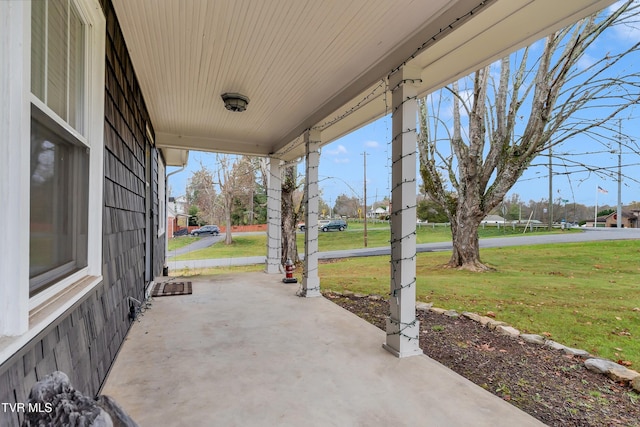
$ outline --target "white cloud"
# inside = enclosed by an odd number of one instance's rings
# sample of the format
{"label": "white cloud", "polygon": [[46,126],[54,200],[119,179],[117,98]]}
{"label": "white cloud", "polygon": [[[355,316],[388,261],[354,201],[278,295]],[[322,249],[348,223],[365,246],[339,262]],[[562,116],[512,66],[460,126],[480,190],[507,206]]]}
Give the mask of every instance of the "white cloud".
{"label": "white cloud", "polygon": [[578,61],[577,64],[578,69],[583,70],[584,70],[595,64],[597,61],[595,58],[585,53]]}
{"label": "white cloud", "polygon": [[325,153],[332,156],[336,156],[342,154],[347,154],[348,152],[346,148],[342,145],[338,145],[338,146],[331,150],[329,150],[325,151]]}
{"label": "white cloud", "polygon": [[349,163],[350,160],[347,158],[342,157],[340,158],[336,158],[334,159],[334,163],[342,164],[347,163]]}
{"label": "white cloud", "polygon": [[364,145],[367,148],[376,148],[380,147],[380,146],[379,142],[373,140],[369,140],[365,142]]}

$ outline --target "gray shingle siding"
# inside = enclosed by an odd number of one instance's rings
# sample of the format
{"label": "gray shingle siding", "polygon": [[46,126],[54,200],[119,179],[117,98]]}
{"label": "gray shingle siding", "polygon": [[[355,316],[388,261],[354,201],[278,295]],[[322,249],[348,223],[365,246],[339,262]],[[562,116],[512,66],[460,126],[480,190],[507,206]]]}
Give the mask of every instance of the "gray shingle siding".
{"label": "gray shingle siding", "polygon": [[[105,85],[104,162],[105,167],[103,221],[103,282],[9,359],[0,366],[0,402],[26,402],[29,391],[34,382],[56,369],[67,373],[75,387],[85,394],[94,395],[98,392],[131,324],[126,297],[131,296],[140,300],[144,299],[145,275],[146,162],[145,149],[149,142],[145,132],[147,124],[153,130],[140,88],[110,0],[101,0],[107,21]],[[151,150],[152,241],[153,255],[152,269],[154,277],[162,271],[165,253],[164,235],[157,239],[158,209],[158,179],[165,179],[158,176],[158,150]],[[18,426],[22,421],[21,414],[0,411],[0,426]]]}

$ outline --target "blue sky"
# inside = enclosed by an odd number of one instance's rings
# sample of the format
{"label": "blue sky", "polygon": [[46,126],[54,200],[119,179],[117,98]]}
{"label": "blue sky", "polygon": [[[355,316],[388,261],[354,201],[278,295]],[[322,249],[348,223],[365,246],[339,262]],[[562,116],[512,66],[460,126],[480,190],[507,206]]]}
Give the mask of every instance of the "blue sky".
{"label": "blue sky", "polygon": [[[319,171],[322,198],[332,205],[340,194],[362,198],[364,185],[363,172],[363,153],[367,152],[367,205],[390,195],[390,153],[391,125],[389,117],[384,117],[322,148]],[[617,205],[617,181],[618,145],[614,143],[608,148],[585,136],[577,136],[561,146],[554,148],[554,152],[571,154],[573,159],[577,153],[592,153],[578,158],[585,163],[605,168],[610,176],[604,177],[564,165],[558,160],[554,160],[553,200],[559,198],[586,205],[595,205],[597,196],[599,205]],[[548,198],[548,156],[541,156],[533,161],[531,166],[506,197],[516,192],[525,203],[531,200],[539,201]],[[627,28],[608,31],[601,37],[582,60],[583,67],[622,45],[630,45],[640,40],[640,30]],[[626,204],[640,200],[640,155],[627,148],[622,149],[622,203]],[[173,196],[184,195],[188,177],[199,168],[200,162],[215,170],[215,153],[191,152],[187,169],[170,177],[169,182]],[[640,140],[640,111],[637,107],[622,113],[620,124],[624,143],[634,144]],[[634,67],[640,60],[637,56],[627,58],[623,66]],[[606,194],[597,192],[598,186],[606,190]],[[609,132],[610,137],[617,138],[617,132]],[[304,174],[304,162],[299,169]],[[169,167],[168,172],[176,169]],[[614,127],[619,126],[616,120]]]}
{"label": "blue sky", "polygon": [[[390,195],[390,161],[390,119],[386,117],[370,124],[322,148],[319,170],[320,184],[323,200],[332,204],[341,193],[351,197],[362,198],[364,189],[363,158],[362,153],[367,152],[367,201],[369,205]],[[613,176],[602,178],[586,172],[575,172],[566,174],[573,169],[562,165],[554,160],[554,200],[559,197],[577,203],[594,206],[597,194],[599,205],[617,205],[617,171],[618,157],[617,153],[605,152],[591,141],[577,139],[557,148],[558,152],[584,153],[587,146],[586,151],[597,151],[598,153],[586,156],[584,161],[596,166],[608,167]],[[525,203],[548,198],[548,158],[543,156],[536,159],[506,197],[516,192]],[[184,195],[187,181],[192,172],[198,169],[201,161],[210,168],[215,169],[215,154],[191,151],[189,159],[189,164],[186,170],[170,177],[169,182],[175,196]],[[640,155],[623,148],[622,165],[623,174],[640,180]],[[622,176],[622,200],[624,204],[640,200],[640,184]],[[622,121],[622,133],[630,135],[636,140],[640,140],[640,118]],[[609,191],[607,194],[597,193],[597,186]],[[301,174],[304,174],[304,161],[299,168]],[[168,173],[176,169],[169,168]]]}

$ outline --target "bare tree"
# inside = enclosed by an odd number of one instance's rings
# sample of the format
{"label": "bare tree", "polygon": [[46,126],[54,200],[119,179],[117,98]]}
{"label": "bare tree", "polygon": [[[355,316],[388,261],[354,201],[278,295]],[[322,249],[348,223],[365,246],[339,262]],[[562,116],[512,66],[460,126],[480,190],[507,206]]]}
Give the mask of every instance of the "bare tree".
{"label": "bare tree", "polygon": [[217,196],[215,189],[213,174],[204,164],[200,163],[200,169],[193,172],[187,183],[186,193],[187,203],[190,207],[195,205],[198,209],[198,216],[200,220],[211,224],[215,222],[215,203]]}
{"label": "bare tree", "polygon": [[[425,190],[445,211],[451,224],[453,253],[447,266],[477,271],[491,269],[480,260],[477,230],[482,219],[497,206],[536,156],[552,147],[578,135],[598,141],[606,137],[603,131],[617,114],[640,100],[640,76],[636,69],[625,69],[620,65],[622,59],[638,51],[639,43],[616,52],[609,52],[605,57],[582,62],[588,49],[606,29],[616,25],[633,25],[639,6],[630,0],[623,3],[617,10],[589,17],[546,38],[540,55],[534,57],[535,45],[503,59],[497,64],[477,71],[472,77],[469,92],[456,81],[439,94],[419,101],[419,134],[420,168]],[[447,128],[441,115],[446,92],[451,97],[452,129]],[[439,139],[443,129],[447,132],[447,138]],[[617,67],[619,74],[612,76],[611,71]],[[497,67],[496,80],[492,76]]]}
{"label": "bare tree", "polygon": [[260,175],[259,180],[260,178],[260,184],[262,188],[266,190],[268,188],[269,166],[269,159],[266,157],[252,157],[251,160],[254,170],[258,171]]}
{"label": "bare tree", "polygon": [[296,166],[296,164],[288,164],[284,169],[281,187],[281,207],[282,219],[281,217],[282,252],[281,261],[283,266],[289,258],[296,264],[299,260],[296,237],[296,226],[302,214],[303,214],[301,193],[299,189],[301,184],[298,180]]}
{"label": "bare tree", "polygon": [[333,208],[334,214],[341,216],[356,217],[358,216],[358,209],[361,205],[359,199],[356,197],[350,197],[344,194],[342,194],[337,197]]}
{"label": "bare tree", "polygon": [[217,175],[218,179],[216,183],[220,191],[220,197],[224,209],[225,225],[225,244],[229,244],[233,243],[231,228],[232,228],[232,212],[235,201],[248,193],[255,183],[253,167],[247,157],[236,157],[220,153],[217,157],[218,166]]}
{"label": "bare tree", "polygon": [[234,163],[232,167],[232,172],[234,184],[234,189],[232,219],[233,224],[240,224],[253,223],[254,209],[254,197],[256,189],[256,165],[251,157],[243,156]]}

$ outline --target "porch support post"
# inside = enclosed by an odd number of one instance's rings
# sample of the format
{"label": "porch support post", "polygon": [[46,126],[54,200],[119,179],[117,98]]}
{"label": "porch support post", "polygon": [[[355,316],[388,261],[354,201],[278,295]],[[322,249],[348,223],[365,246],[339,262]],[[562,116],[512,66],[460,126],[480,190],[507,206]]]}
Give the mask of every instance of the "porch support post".
{"label": "porch support post", "polygon": [[305,202],[305,252],[303,276],[302,283],[298,295],[304,297],[313,297],[320,296],[320,283],[318,273],[318,217],[319,199],[318,176],[320,137],[320,132],[316,130],[307,130],[304,134],[304,140],[306,151],[306,165],[304,198]]}
{"label": "porch support post", "polygon": [[417,117],[416,84],[420,78],[419,70],[404,66],[389,77],[389,86],[392,92],[392,183],[391,236],[390,289],[390,316],[387,320],[386,329],[387,334],[386,343],[382,346],[397,357],[405,357],[422,354],[419,344],[419,323],[416,318],[416,161],[417,137],[416,133]]}
{"label": "porch support post", "polygon": [[274,158],[269,158],[269,171],[267,195],[267,254],[266,259],[265,272],[269,274],[276,274],[281,273],[281,255],[282,251],[281,228],[281,160]]}

